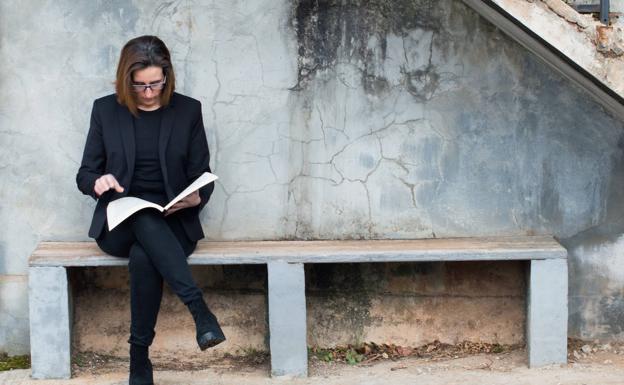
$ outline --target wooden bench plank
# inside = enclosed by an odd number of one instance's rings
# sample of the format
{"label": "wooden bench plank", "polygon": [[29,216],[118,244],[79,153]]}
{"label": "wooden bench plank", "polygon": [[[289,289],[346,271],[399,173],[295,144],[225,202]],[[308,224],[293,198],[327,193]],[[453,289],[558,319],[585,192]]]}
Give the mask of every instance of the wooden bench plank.
{"label": "wooden bench plank", "polygon": [[[255,264],[264,264],[274,261],[284,261],[294,263],[339,263],[433,261],[524,260],[566,258],[566,250],[551,237],[541,236],[525,237],[465,238],[404,240],[347,240],[325,241],[273,241],[201,242],[189,260],[192,265]],[[106,255],[92,242],[42,242],[29,259],[30,266],[122,266],[127,264],[127,260]]]}

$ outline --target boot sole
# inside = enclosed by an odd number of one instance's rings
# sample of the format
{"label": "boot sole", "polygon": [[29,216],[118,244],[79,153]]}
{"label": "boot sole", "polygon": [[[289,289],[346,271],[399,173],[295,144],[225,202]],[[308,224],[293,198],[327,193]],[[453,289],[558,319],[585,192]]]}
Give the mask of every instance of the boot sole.
{"label": "boot sole", "polygon": [[216,335],[215,334],[215,333],[210,332],[201,336],[197,341],[200,348],[203,351],[207,349],[215,346],[225,341],[226,340],[225,336],[221,335],[220,336]]}

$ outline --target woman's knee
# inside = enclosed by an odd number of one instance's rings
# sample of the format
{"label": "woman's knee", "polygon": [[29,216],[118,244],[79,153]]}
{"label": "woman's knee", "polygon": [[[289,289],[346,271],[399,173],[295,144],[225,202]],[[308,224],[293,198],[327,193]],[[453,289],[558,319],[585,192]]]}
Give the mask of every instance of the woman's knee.
{"label": "woman's knee", "polygon": [[119,257],[128,258],[129,256],[129,251],[132,245],[135,241],[134,236],[130,228],[127,224],[123,223],[112,231],[104,229],[102,234],[96,239],[96,242],[100,248],[102,250],[108,254]]}
{"label": "woman's knee", "polygon": [[129,248],[126,244],[118,242],[112,242],[105,238],[101,239],[96,239],[96,242],[99,248],[106,253],[117,257],[128,258],[129,254]]}

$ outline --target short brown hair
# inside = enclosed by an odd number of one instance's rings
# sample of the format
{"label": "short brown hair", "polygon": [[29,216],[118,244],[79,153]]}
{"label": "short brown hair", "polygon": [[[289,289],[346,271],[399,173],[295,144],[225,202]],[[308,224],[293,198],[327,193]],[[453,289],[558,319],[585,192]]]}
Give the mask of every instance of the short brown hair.
{"label": "short brown hair", "polygon": [[117,97],[117,101],[121,104],[126,106],[132,114],[136,116],[138,114],[136,97],[132,87],[132,75],[134,71],[153,66],[161,67],[166,78],[166,83],[160,94],[160,101],[162,106],[167,106],[171,99],[175,86],[175,77],[170,55],[168,48],[158,37],[146,35],[135,38],[127,42],[122,49],[117,70],[116,81],[115,85]]}

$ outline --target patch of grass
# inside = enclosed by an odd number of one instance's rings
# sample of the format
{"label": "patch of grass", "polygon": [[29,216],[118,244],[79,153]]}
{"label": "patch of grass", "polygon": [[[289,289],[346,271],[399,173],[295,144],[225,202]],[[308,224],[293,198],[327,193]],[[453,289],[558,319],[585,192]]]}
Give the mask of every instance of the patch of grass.
{"label": "patch of grass", "polygon": [[334,348],[325,348],[315,347],[309,348],[309,356],[324,362],[344,362],[350,365],[355,365],[363,361],[366,357],[362,344],[358,345],[339,346]]}
{"label": "patch of grass", "polygon": [[317,359],[321,361],[327,362],[331,362],[335,360],[334,352],[330,349],[325,349],[317,347],[313,347],[308,349],[309,351],[309,356],[314,357]]}
{"label": "patch of grass", "polygon": [[505,352],[507,349],[506,347],[499,344],[493,344],[491,349],[491,353],[497,354]]}
{"label": "patch of grass", "polygon": [[365,356],[365,355],[357,353],[357,351],[352,348],[349,348],[345,353],[345,358],[346,362],[350,365],[355,365],[359,363],[364,360]]}
{"label": "patch of grass", "polygon": [[14,356],[9,357],[6,353],[0,353],[0,371],[6,371],[16,369],[26,369],[30,368],[30,356],[26,355]]}

